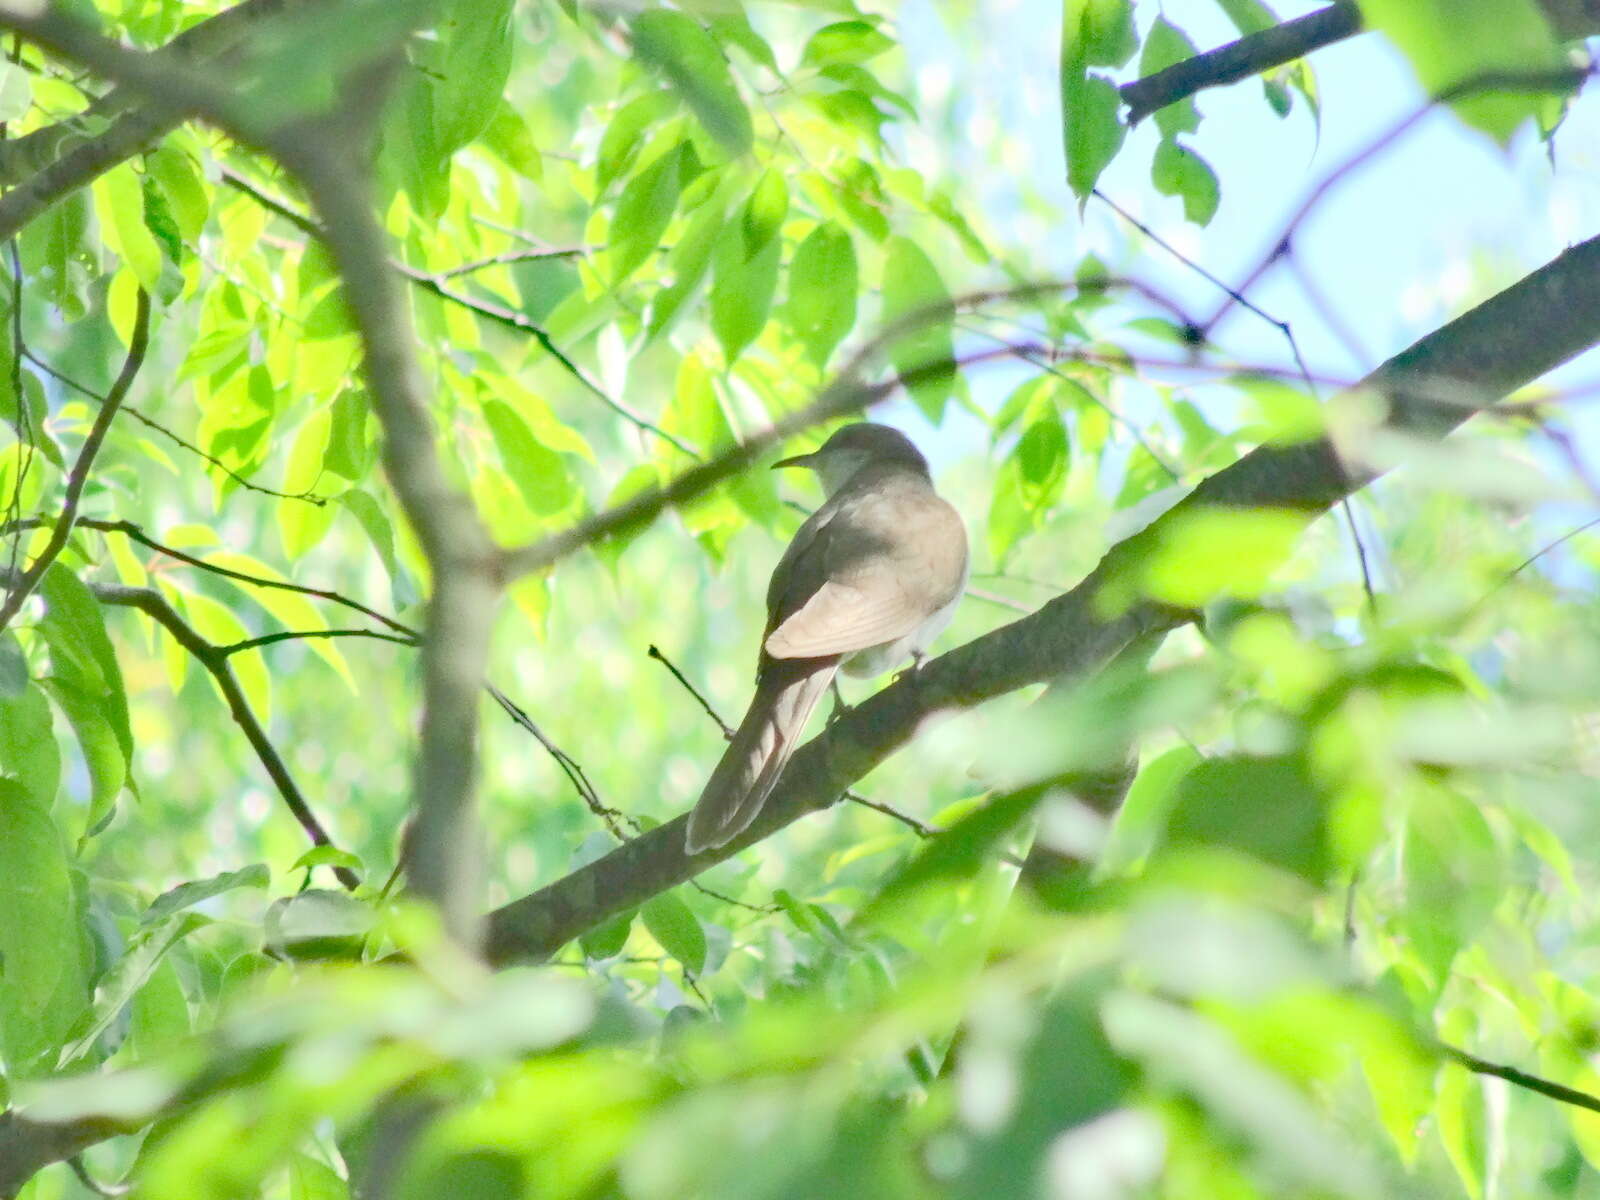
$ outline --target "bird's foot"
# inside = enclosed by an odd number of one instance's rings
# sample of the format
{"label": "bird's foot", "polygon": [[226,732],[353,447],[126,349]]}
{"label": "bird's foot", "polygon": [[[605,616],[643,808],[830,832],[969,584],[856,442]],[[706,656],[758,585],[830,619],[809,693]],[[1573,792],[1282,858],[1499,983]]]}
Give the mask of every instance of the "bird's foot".
{"label": "bird's foot", "polygon": [[925,657],[921,651],[913,651],[912,656],[912,665],[895,674],[894,683],[898,684],[905,680],[909,679],[913,688],[920,681]]}
{"label": "bird's foot", "polygon": [[853,706],[845,702],[836,679],[829,684],[832,696],[833,706],[825,722],[825,727],[831,726],[839,720],[853,711]]}

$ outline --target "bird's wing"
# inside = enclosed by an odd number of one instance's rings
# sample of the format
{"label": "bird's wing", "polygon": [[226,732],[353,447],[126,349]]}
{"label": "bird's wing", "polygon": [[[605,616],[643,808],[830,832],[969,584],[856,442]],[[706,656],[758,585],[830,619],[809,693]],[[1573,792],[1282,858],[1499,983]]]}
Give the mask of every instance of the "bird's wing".
{"label": "bird's wing", "polygon": [[784,593],[772,608],[774,626],[765,641],[766,654],[783,659],[845,655],[900,638],[911,633],[952,598],[960,586],[966,555],[965,531],[956,512],[925,487],[891,485],[866,489],[839,506],[788,564]]}

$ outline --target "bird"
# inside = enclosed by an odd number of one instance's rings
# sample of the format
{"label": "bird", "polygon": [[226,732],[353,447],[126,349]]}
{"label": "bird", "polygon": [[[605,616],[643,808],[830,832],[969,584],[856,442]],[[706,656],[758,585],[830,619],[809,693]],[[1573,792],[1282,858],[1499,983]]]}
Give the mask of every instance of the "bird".
{"label": "bird", "polygon": [[690,814],[684,843],[689,856],[724,846],[748,827],[761,810],[795,748],[814,707],[839,670],[853,676],[874,677],[910,658],[918,669],[925,649],[950,622],[965,588],[969,567],[966,528],[958,511],[935,492],[927,460],[908,437],[890,426],[862,421],[841,427],[817,451],[777,461],[773,468],[805,467],[819,475],[827,500],[800,527],[773,572],[767,595],[767,618],[757,662],[755,692],[747,710]]}

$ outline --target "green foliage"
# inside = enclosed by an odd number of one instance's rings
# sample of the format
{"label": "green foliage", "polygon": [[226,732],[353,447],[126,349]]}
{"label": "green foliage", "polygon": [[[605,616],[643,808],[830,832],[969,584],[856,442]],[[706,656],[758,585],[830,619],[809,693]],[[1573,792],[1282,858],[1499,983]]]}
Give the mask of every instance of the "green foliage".
{"label": "green foliage", "polygon": [[[864,382],[906,385],[881,416],[912,431],[971,530],[975,586],[939,651],[1037,607],[1132,535],[1092,594],[1052,605],[1106,618],[1151,599],[1198,618],[1091,678],[1064,678],[955,718],[851,785],[911,821],[845,802],[646,900],[588,897],[600,920],[544,963],[485,971],[387,879],[404,838],[433,571],[395,497],[347,289],[291,170],[197,122],[163,135],[25,224],[0,279],[0,492],[10,564],[42,552],[99,402],[127,350],[139,288],[154,297],[153,349],[87,478],[79,527],[0,639],[0,1098],[42,1122],[103,1118],[135,1132],[89,1148],[83,1169],[149,1196],[343,1198],[384,1167],[402,1196],[679,1197],[1590,1196],[1600,1189],[1600,1128],[1593,1114],[1468,1071],[1450,1044],[1597,1095],[1594,741],[1597,537],[1575,534],[1547,573],[1549,470],[1510,422],[1442,446],[1399,445],[1417,467],[1361,501],[1364,537],[1382,532],[1380,595],[1369,600],[1341,524],[1308,511],[1190,504],[1138,535],[1173,494],[1260,444],[1289,448],[1329,432],[1383,454],[1362,407],[1323,404],[1296,372],[1255,371],[1119,281],[1167,269],[1129,253],[1066,264],[1081,286],[977,304],[972,296],[1049,273],[1025,221],[1049,217],[1047,155],[1021,166],[990,145],[951,147],[962,110],[928,85],[927,53],[881,4],[603,6],[451,0],[406,42],[375,131],[373,196],[404,293],[443,472],[505,545],[536,539],[679,476],[809,402],[847,361]],[[726,716],[747,698],[768,572],[817,495],[756,465],[656,520],[640,520],[508,589],[489,677],[523,721],[487,704],[473,739],[493,903],[534,892],[685,810],[724,744],[717,726],[644,649],[655,647]],[[1060,84],[1067,184],[1081,202],[1129,138],[1117,85],[1191,57],[1183,5],[1150,16],[1128,0],[1063,0]],[[414,7],[346,0],[243,37],[228,68],[308,137],[324,135],[340,82]],[[1427,89],[1565,61],[1538,4],[1362,2],[1363,18],[1407,55]],[[0,77],[7,198],[32,176],[8,151],[66,118],[71,147],[102,133],[101,86],[19,40]],[[1220,203],[1213,127],[1189,98],[1153,113],[1151,188],[1203,227]],[[79,9],[129,45],[160,46],[213,8],[156,0]],[[1455,111],[1500,140],[1562,100],[1555,91],[1462,98]],[[1275,112],[1317,89],[1303,61],[1262,80]],[[1198,389],[1146,368],[1151,349],[1218,370]],[[31,1200],[89,1194],[60,1163],[24,1192]],[[1277,20],[1256,0],[1218,0],[1241,34]],[[971,364],[1007,338],[1027,339],[993,376]],[[989,185],[1009,171],[1020,201],[997,207]]]}

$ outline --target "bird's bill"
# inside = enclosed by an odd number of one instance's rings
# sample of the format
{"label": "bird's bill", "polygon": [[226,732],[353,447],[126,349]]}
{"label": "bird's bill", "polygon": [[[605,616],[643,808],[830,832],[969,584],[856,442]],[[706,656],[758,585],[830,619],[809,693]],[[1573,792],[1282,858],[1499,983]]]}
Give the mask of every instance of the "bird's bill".
{"label": "bird's bill", "polygon": [[816,452],[794,456],[776,461],[771,465],[771,469],[794,467],[813,467],[815,463]]}

